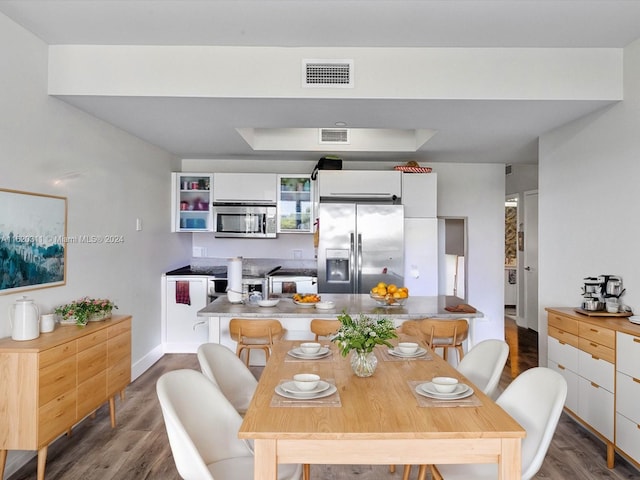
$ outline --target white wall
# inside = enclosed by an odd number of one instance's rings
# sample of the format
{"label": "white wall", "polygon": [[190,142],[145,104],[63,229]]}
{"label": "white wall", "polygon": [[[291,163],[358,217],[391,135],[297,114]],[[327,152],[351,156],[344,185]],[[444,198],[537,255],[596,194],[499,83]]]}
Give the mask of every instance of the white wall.
{"label": "white wall", "polygon": [[640,233],[640,202],[638,198],[638,179],[640,175],[640,137],[637,132],[640,121],[640,40],[625,48],[624,101],[564,126],[541,137],[539,173],[539,352],[541,364],[546,365],[547,347],[546,337],[547,325],[544,306],[578,307],[581,301],[580,289],[584,277],[601,274],[616,274],[622,276],[626,293],[621,299],[637,312],[640,307],[640,264],[637,246]]}
{"label": "white wall", "polygon": [[[160,277],[165,271],[188,261],[191,252],[190,238],[170,234],[170,171],[179,169],[179,161],[169,154],[47,95],[47,45],[0,13],[0,63],[3,67],[0,81],[0,187],[25,191],[64,196],[68,198],[68,235],[122,235],[124,242],[116,244],[67,244],[67,285],[15,294],[0,295],[0,338],[11,335],[7,310],[22,294],[32,298],[43,312],[50,312],[55,306],[85,295],[112,298],[120,308],[115,313],[133,314],[133,333],[132,357],[135,372],[160,345]],[[143,231],[135,231],[135,218],[143,219]],[[68,175],[66,180],[55,182]]]}

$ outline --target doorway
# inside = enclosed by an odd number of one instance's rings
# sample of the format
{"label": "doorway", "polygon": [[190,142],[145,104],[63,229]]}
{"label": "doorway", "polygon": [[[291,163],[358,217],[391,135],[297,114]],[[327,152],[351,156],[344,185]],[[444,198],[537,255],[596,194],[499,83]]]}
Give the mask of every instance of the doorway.
{"label": "doorway", "polygon": [[511,318],[517,317],[518,295],[518,213],[518,195],[508,196],[505,200],[505,251],[504,274],[504,302],[505,314]]}
{"label": "doorway", "polygon": [[456,296],[461,299],[466,303],[467,299],[467,277],[466,273],[467,257],[467,221],[466,217],[438,217],[438,295]]}

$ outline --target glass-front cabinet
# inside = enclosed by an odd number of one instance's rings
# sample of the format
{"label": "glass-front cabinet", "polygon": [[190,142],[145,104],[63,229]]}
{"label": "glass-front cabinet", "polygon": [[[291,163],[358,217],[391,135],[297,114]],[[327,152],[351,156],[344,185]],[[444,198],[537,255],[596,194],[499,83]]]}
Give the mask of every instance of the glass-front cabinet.
{"label": "glass-front cabinet", "polygon": [[211,203],[212,197],[213,174],[201,173],[172,172],[172,218],[171,231],[178,232],[198,232],[213,231]]}
{"label": "glass-front cabinet", "polygon": [[278,175],[278,192],[277,205],[278,209],[277,218],[277,229],[278,233],[313,233],[313,196],[311,179],[309,174],[300,174],[298,175]]}

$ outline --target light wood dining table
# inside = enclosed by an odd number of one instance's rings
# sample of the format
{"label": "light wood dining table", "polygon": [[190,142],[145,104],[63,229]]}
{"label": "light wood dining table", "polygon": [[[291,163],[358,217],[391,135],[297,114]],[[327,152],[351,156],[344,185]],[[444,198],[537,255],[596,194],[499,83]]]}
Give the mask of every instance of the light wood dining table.
{"label": "light wood dining table", "polygon": [[[277,464],[387,464],[391,465],[420,464],[498,463],[499,480],[511,480],[521,477],[521,441],[525,434],[524,429],[491,399],[474,388],[474,406],[445,404],[427,407],[421,405],[412,385],[419,381],[427,382],[436,376],[454,376],[473,387],[471,383],[433,352],[429,352],[430,359],[392,360],[382,346],[375,347],[379,365],[372,377],[358,378],[352,371],[348,357],[342,357],[334,344],[330,346],[333,354],[322,360],[295,360],[286,353],[301,342],[281,341],[276,344],[260,378],[257,389],[239,431],[239,438],[254,440],[255,480],[277,480]],[[300,402],[279,403],[274,390],[283,380],[289,380],[297,373],[314,373],[336,385],[339,401],[329,404],[315,403],[300,407]]]}

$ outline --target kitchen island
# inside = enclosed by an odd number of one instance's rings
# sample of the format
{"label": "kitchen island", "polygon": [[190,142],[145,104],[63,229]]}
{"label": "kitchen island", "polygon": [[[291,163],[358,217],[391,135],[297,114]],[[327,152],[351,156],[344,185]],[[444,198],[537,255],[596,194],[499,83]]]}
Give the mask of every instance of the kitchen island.
{"label": "kitchen island", "polygon": [[[452,319],[465,318],[469,320],[470,328],[469,339],[473,339],[474,319],[483,317],[482,312],[468,313],[450,312],[444,308],[463,304],[464,300],[454,296],[413,296],[408,298],[403,306],[391,307],[380,306],[367,294],[321,294],[322,302],[331,301],[335,302],[335,308],[328,310],[316,309],[314,305],[304,306],[295,304],[291,298],[282,298],[275,307],[264,307],[248,304],[231,304],[225,296],[221,296],[199,311],[197,316],[207,318],[209,325],[209,341],[223,344],[235,351],[236,343],[229,336],[229,321],[233,318],[278,319],[287,331],[285,338],[291,340],[305,340],[314,339],[310,329],[310,321],[315,318],[334,319],[344,311],[352,316],[362,313],[371,316],[382,316],[393,319],[397,326],[406,320],[412,320],[424,318],[435,318]],[[264,357],[260,357],[261,351],[251,355],[252,364],[264,364]]]}

